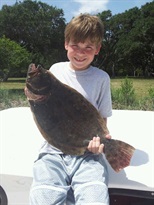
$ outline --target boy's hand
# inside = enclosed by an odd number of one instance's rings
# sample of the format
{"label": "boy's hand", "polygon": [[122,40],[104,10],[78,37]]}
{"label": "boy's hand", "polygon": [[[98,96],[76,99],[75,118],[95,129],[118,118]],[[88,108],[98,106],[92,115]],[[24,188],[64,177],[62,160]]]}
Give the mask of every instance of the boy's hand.
{"label": "boy's hand", "polygon": [[[89,151],[94,153],[95,154],[103,153],[104,144],[101,144],[100,141],[100,137],[93,137],[93,138],[89,143],[88,147],[87,147]],[[111,139],[111,135],[107,134],[106,137],[106,138]]]}

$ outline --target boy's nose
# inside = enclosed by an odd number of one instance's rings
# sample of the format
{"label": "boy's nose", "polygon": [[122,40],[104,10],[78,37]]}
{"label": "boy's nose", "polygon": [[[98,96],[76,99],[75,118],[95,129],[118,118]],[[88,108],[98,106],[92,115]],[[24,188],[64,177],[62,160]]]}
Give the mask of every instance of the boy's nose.
{"label": "boy's nose", "polygon": [[86,52],[86,50],[87,49],[83,48],[78,47],[77,52],[83,54],[87,53]]}

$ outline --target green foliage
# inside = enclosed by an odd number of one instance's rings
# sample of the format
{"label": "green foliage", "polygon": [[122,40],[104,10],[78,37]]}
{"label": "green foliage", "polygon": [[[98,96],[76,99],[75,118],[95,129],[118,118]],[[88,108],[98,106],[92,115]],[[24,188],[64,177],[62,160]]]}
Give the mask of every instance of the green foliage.
{"label": "green foliage", "polygon": [[[136,7],[132,9],[128,10],[123,13],[112,16],[108,14],[108,18],[105,19],[103,13],[99,15],[105,23],[105,38],[103,42],[103,47],[100,53],[100,56],[98,61],[98,65],[103,66],[110,75],[114,77],[120,74],[124,76],[126,73],[119,73],[123,71],[127,73],[125,75],[134,76],[139,74],[143,76],[148,77],[154,72],[154,66],[153,68],[154,60],[154,43],[153,39],[154,33],[153,34],[154,22],[154,1],[144,5],[140,9]],[[137,73],[137,70],[140,70],[140,73]]]}
{"label": "green foliage", "polygon": [[[110,10],[104,11],[98,14],[104,24],[105,28],[101,51],[95,60],[95,65],[109,73],[109,75],[113,77],[118,76],[132,76],[137,77],[141,76],[148,77],[152,77],[154,70],[154,43],[153,38],[154,34],[153,30],[154,26],[154,1],[147,3],[140,8],[135,7],[124,12],[113,16]],[[18,1],[12,6],[3,6],[0,12],[0,39],[4,36],[8,39],[13,40],[32,54],[32,61],[35,63],[42,63],[47,69],[54,63],[60,61],[64,61],[67,59],[65,50],[64,49],[64,30],[66,25],[64,17],[63,10],[35,0],[25,0],[23,1]],[[12,73],[14,71],[16,76],[19,72],[11,68]],[[8,57],[3,54],[6,63],[8,61]],[[6,70],[5,66],[2,70]],[[15,57],[14,62],[17,61]],[[2,75],[1,71],[0,75]]]}
{"label": "green foliage", "polygon": [[135,101],[135,91],[133,87],[133,82],[127,78],[126,77],[124,81],[121,85],[121,89],[120,91],[122,95],[121,97],[123,102],[124,102],[125,105],[130,105],[134,103]]}
{"label": "green foliage", "polygon": [[10,76],[14,77],[15,76],[19,77],[18,76],[26,74],[25,73],[25,69],[27,66],[27,65],[31,60],[31,54],[24,48],[20,46],[20,45],[13,41],[4,37],[3,37],[1,38],[0,39],[0,63],[1,61],[0,68],[0,72],[1,80],[4,81]]}
{"label": "green foliage", "polygon": [[154,88],[150,88],[148,91],[148,95],[140,98],[137,98],[133,84],[133,83],[130,79],[126,78],[125,79],[121,84],[120,88],[115,89],[112,87],[111,91],[112,99],[113,109],[117,109],[140,110],[154,110]]}
{"label": "green foliage", "polygon": [[[64,36],[65,20],[63,17],[63,13],[62,9],[58,9],[54,7],[48,5],[39,1],[25,0],[22,2],[18,2],[12,6],[3,6],[0,12],[0,38],[4,35],[8,38],[15,41],[22,46],[26,47],[28,51],[33,54],[33,62],[40,60],[34,57],[39,56],[44,62],[44,64],[48,64],[48,66],[57,61],[58,56],[58,60],[62,60],[64,55],[61,53],[64,53]],[[51,54],[54,54],[52,57],[51,58]],[[60,51],[57,53],[57,49]],[[54,53],[56,51],[56,56]]]}
{"label": "green foliage", "polygon": [[[112,103],[113,109],[118,109],[139,110],[154,110],[154,91],[153,80],[151,79],[146,80],[142,79],[142,80],[133,79],[111,79],[112,88]],[[29,106],[28,102],[24,93],[25,82],[25,78],[8,78],[10,79],[6,82],[1,82],[0,85],[0,110],[1,110],[12,107]],[[123,95],[128,91],[129,95],[126,95],[128,99],[130,95],[130,97],[132,103],[127,104],[125,101]],[[135,96],[135,100],[133,97],[134,100],[132,100],[132,96],[136,95]],[[124,84],[124,88],[122,90],[122,88],[123,83]],[[130,94],[134,92],[134,95]],[[128,84],[127,82],[126,84],[127,80],[129,81]]]}
{"label": "green foliage", "polygon": [[149,95],[148,99],[150,100],[152,107],[153,112],[154,110],[154,88],[150,88],[148,91]]}
{"label": "green foliage", "polygon": [[148,91],[150,98],[154,100],[154,88],[150,88]]}
{"label": "green foliage", "polygon": [[113,90],[112,88],[112,97],[113,101],[117,101],[116,102],[121,104],[125,106],[132,106],[130,105],[135,104],[136,100],[135,95],[135,91],[133,87],[133,82],[127,78],[125,78],[125,79],[121,84],[121,88],[120,88],[116,90]]}
{"label": "green foliage", "polygon": [[[154,18],[152,12],[153,9],[152,4],[147,4],[144,6],[140,8],[142,9],[132,9],[124,13],[125,19],[131,23],[128,27],[128,28],[124,28],[122,35],[117,44],[117,50],[121,59],[121,64],[123,61],[123,63],[127,61],[127,66],[129,66],[129,70],[131,68],[131,73],[135,73],[135,72],[138,68],[142,69],[143,72],[142,72],[144,76],[153,71],[152,68],[152,62],[154,61],[153,54],[154,51],[153,46],[153,39],[152,32],[154,25]],[[145,15],[145,11],[147,13],[148,10],[148,15]]]}
{"label": "green foliage", "polygon": [[28,103],[24,93],[23,89],[0,89],[0,110],[6,109],[12,107],[28,106]]}

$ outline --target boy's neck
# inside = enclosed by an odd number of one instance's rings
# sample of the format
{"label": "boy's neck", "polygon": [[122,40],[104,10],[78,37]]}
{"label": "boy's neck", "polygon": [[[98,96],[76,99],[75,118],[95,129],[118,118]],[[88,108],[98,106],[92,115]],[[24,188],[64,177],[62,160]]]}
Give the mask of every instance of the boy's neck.
{"label": "boy's neck", "polygon": [[74,67],[73,66],[70,61],[69,66],[69,68],[74,71],[83,71],[89,69],[91,65],[89,65],[85,68],[82,68],[78,69]]}

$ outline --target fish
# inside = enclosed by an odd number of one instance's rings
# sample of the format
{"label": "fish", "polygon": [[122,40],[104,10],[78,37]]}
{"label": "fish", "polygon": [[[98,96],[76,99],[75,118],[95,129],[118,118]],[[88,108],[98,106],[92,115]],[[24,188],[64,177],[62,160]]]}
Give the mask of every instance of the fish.
{"label": "fish", "polygon": [[24,92],[27,97],[33,116],[35,122],[40,132],[47,142],[53,146],[61,150],[64,154],[81,156],[85,154],[88,150],[87,149],[89,142],[94,136],[99,136],[101,141],[104,145],[104,154],[107,160],[115,172],[118,172],[129,165],[135,149],[134,147],[127,143],[119,140],[113,139],[108,139],[105,137],[109,132],[106,124],[104,120],[95,107],[84,97],[79,92],[67,85],[58,80],[50,71],[44,68],[40,65],[37,66],[33,63],[31,63],[28,68]]}

